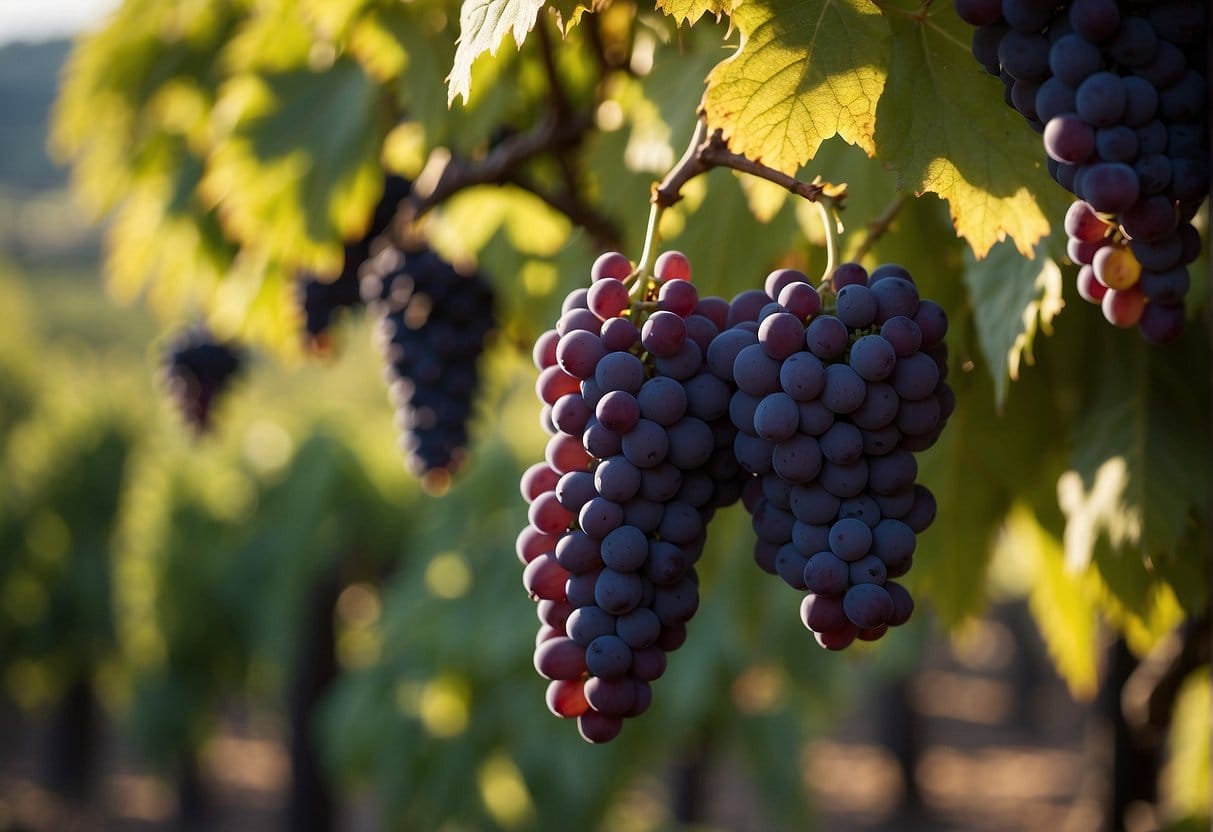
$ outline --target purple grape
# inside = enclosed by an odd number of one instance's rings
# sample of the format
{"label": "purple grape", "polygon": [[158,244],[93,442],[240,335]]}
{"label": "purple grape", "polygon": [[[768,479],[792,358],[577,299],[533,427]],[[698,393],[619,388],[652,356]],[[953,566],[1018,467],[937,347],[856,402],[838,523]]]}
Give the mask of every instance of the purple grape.
{"label": "purple grape", "polygon": [[764,319],[760,325],[758,335],[759,343],[767,356],[778,361],[782,361],[801,349],[804,338],[804,327],[800,319],[788,312],[779,312]]}
{"label": "purple grape", "polygon": [[866,394],[867,386],[862,377],[846,364],[830,364],[825,371],[825,382],[820,401],[837,414],[848,414],[860,407]]}
{"label": "purple grape", "polygon": [[849,465],[858,461],[863,451],[863,438],[858,427],[848,422],[835,422],[819,439],[822,456],[829,461],[838,465]]}
{"label": "purple grape", "polygon": [[840,499],[822,487],[819,483],[814,482],[804,485],[797,485],[791,489],[789,500],[790,509],[796,520],[809,524],[826,524],[832,522],[838,515],[841,503]]}
{"label": "purple grape", "polygon": [[601,635],[592,641],[585,649],[585,660],[587,671],[594,676],[606,679],[617,679],[623,677],[631,666],[632,660],[632,650],[618,635]]}
{"label": "purple grape", "polygon": [[868,286],[860,284],[852,284],[843,287],[839,291],[837,297],[837,310],[836,314],[839,320],[849,328],[858,329],[871,325],[876,318],[877,312],[877,299],[873,291]]}
{"label": "purple grape", "polygon": [[670,357],[676,355],[686,342],[686,326],[682,318],[672,312],[664,311],[654,312],[645,322],[641,329],[643,345],[648,352],[657,357]]}
{"label": "purple grape", "polygon": [[537,672],[546,679],[576,679],[586,672],[586,649],[569,638],[557,636],[546,640],[537,646],[534,653],[534,665]]}
{"label": "purple grape", "polygon": [[[892,373],[897,359],[897,354],[892,344],[880,335],[871,334],[861,337],[852,345],[848,360],[850,365],[861,378],[873,382],[882,381]],[[912,326],[912,321],[902,315],[895,318],[906,321]],[[884,281],[881,285],[886,285],[894,281]]]}
{"label": "purple grape", "polygon": [[817,476],[822,464],[822,457],[818,441],[813,437],[802,434],[798,434],[776,444],[771,457],[771,465],[778,474],[791,482],[798,483],[806,482]]}
{"label": "purple grape", "polygon": [[887,623],[892,616],[894,610],[892,598],[884,587],[871,583],[864,583],[849,588],[843,598],[843,607],[847,618],[859,628],[875,628]]}
{"label": "purple grape", "polygon": [[590,605],[576,608],[569,616],[565,625],[565,630],[569,638],[582,647],[588,646],[593,640],[603,635],[610,635],[616,633],[617,617],[596,606]]}
{"label": "purple grape", "polygon": [[761,344],[754,344],[744,348],[738,353],[733,366],[733,378],[740,390],[751,395],[763,396],[780,390],[780,375],[781,363],[766,354]]}
{"label": "purple grape", "polygon": [[805,342],[811,353],[824,361],[834,359],[842,355],[848,344],[848,334],[846,325],[836,317],[828,315],[822,315],[812,320],[805,332]]}
{"label": "purple grape", "polygon": [[656,376],[645,381],[636,398],[639,416],[663,426],[669,426],[681,419],[686,412],[688,404],[688,397],[682,384],[668,377]]}
{"label": "purple grape", "polygon": [[847,589],[849,585],[850,565],[829,551],[821,551],[808,558],[804,567],[801,582],[811,592],[817,595],[832,596],[841,596]]}
{"label": "purple grape", "polygon": [[796,401],[786,393],[776,392],[763,397],[754,410],[752,426],[758,436],[771,442],[780,442],[792,437],[797,431],[799,423],[799,409]]}
{"label": "purple grape", "polygon": [[881,585],[885,582],[887,573],[884,562],[879,558],[873,555],[867,555],[849,565],[849,580],[852,585],[869,584]]}
{"label": "purple grape", "polygon": [[848,517],[836,521],[831,527],[829,533],[829,549],[842,560],[850,562],[856,561],[864,556],[870,551],[873,539],[873,531],[868,525],[858,518]]}

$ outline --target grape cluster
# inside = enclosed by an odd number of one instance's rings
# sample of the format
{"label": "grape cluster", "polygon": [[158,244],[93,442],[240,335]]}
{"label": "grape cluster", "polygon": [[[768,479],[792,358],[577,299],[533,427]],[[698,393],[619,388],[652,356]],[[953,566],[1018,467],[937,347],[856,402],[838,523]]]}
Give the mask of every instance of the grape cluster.
{"label": "grape cluster", "polygon": [[243,362],[243,351],[232,343],[219,341],[204,325],[196,325],[182,331],[168,343],[163,355],[161,376],[170,398],[188,424],[201,434],[210,428],[214,402],[223,392],[240,369]]}
{"label": "grape cluster", "polygon": [[[1071,249],[1081,250],[1080,290],[1087,299],[1098,297],[1106,318],[1117,326],[1138,326],[1144,338],[1155,343],[1171,340],[1183,329],[1185,289],[1176,291],[1199,248],[1199,238],[1190,222],[1209,192],[1209,152],[1207,86],[1207,2],[1203,0],[1164,0],[1155,4],[1107,0],[1074,0],[1059,5],[1051,0],[954,0],[959,16],[976,27],[972,43],[973,54],[988,72],[1004,80],[1006,100],[1041,134],[1053,178],[1086,204],[1077,214],[1098,214],[1097,221],[1082,219],[1080,234],[1071,233]],[[1098,257],[1117,275],[1106,282],[1103,267],[1094,263],[1095,245],[1109,249]]]}
{"label": "grape cluster", "polygon": [[698,298],[685,256],[669,251],[658,258],[653,271],[660,288],[638,281],[626,256],[606,253],[591,267],[591,285],[569,293],[556,326],[538,337],[534,349],[541,425],[550,436],[543,461],[530,467],[520,481],[530,520],[517,539],[517,554],[525,566],[523,581],[541,620],[533,662],[540,675],[550,680],[546,702],[556,716],[577,719],[580,735],[589,742],[608,742],[620,732],[624,718],[641,715],[651,703],[651,684],[665,672],[668,654],[684,644],[687,624],[700,603],[695,565],[704,547],[706,526],[716,509],[739,499],[741,471],[731,459],[734,431],[727,418],[731,387],[705,369],[707,348],[727,320],[728,304],[720,298]]}
{"label": "grape cluster", "polygon": [[742,499],[752,516],[757,563],[806,594],[801,617],[823,647],[842,650],[856,638],[874,640],[910,617],[914,602],[896,581],[911,565],[917,537],[935,518],[935,498],[917,479],[916,453],[935,443],[956,402],[947,383],[946,314],[933,301],[921,300],[907,270],[888,264],[869,274],[855,263],[837,268],[826,301],[801,273],[787,268],[771,273],[763,290],[744,291],[730,301],[697,295],[684,254],[668,251],[656,260],[652,277],[635,272],[623,254],[604,253],[591,268],[591,284],[567,295],[557,325],[537,338],[533,352],[543,428],[549,436],[544,460],[529,467],[520,480],[529,520],[515,541],[525,588],[539,606],[534,667],[548,681],[547,704],[556,716],[577,719],[582,738],[599,743],[616,737],[625,718],[639,715],[651,704],[651,683],[664,673],[667,653],[680,647],[699,601],[696,567],[714,511]]}
{"label": "grape cluster", "polygon": [[343,310],[358,306],[362,301],[360,286],[359,268],[370,258],[373,242],[388,229],[399,203],[408,195],[411,183],[399,175],[389,174],[385,177],[383,192],[374,209],[367,232],[362,238],[344,246],[342,271],[334,278],[327,280],[318,275],[310,273],[301,274],[296,285],[297,294],[304,321],[304,330],[307,339],[316,350],[322,351],[327,348],[327,333],[336,314]]}
{"label": "grape cluster", "polygon": [[737,389],[730,404],[731,419],[739,431],[734,448],[741,467],[752,476],[745,497],[757,538],[754,557],[760,566],[806,594],[801,609],[802,619],[824,648],[843,649],[857,639],[874,640],[909,618],[914,605],[908,592],[893,580],[910,570],[918,534],[934,520],[935,501],[929,489],[915,482],[918,467],[913,453],[933,446],[956,403],[947,381],[946,314],[936,302],[921,299],[906,269],[888,264],[869,273],[853,262],[835,270],[824,310],[823,299],[802,274],[785,268],[772,273],[748,308],[762,307],[716,339],[709,351],[709,362],[721,372],[730,371]]}
{"label": "grape cluster", "polygon": [[388,247],[366,262],[361,286],[362,296],[376,320],[375,338],[387,364],[386,375],[409,466],[430,490],[441,491],[464,460],[474,393],[478,383],[478,360],[495,325],[494,296],[491,285],[478,273],[463,273],[428,248],[411,251]]}
{"label": "grape cluster", "polygon": [[1185,320],[1184,300],[1192,280],[1186,266],[1197,258],[1201,245],[1199,234],[1189,222],[1181,223],[1176,233],[1156,241],[1128,238],[1120,227],[1101,216],[1086,202],[1076,201],[1071,205],[1065,220],[1070,258],[1080,265],[1077,281],[1078,292],[1085,301],[1100,305],[1106,319],[1114,325],[1128,327],[1136,324],[1143,337],[1151,343],[1166,343],[1175,339],[1183,331]]}

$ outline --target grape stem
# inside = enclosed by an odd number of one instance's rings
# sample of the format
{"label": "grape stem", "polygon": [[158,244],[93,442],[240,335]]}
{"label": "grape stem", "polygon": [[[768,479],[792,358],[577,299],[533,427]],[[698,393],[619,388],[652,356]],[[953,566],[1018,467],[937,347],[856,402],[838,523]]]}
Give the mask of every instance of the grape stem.
{"label": "grape stem", "polygon": [[717,167],[725,167],[755,176],[781,186],[791,193],[813,202],[828,200],[839,210],[845,195],[845,187],[817,181],[808,183],[740,154],[730,151],[721,131],[717,129],[709,133],[706,121],[701,114],[696,124],[696,129],[690,144],[680,160],[661,182],[653,187],[651,202],[664,208],[675,204],[683,198],[682,189],[690,180]]}
{"label": "grape stem", "polygon": [[867,232],[854,250],[848,255],[847,260],[853,262],[859,262],[882,236],[888,232],[893,222],[899,213],[906,200],[905,194],[898,194],[879,216],[869,222]]}
{"label": "grape stem", "polygon": [[824,202],[819,201],[815,203],[822,221],[826,247],[826,263],[821,282],[821,288],[827,286],[837,263],[836,220],[831,210]]}

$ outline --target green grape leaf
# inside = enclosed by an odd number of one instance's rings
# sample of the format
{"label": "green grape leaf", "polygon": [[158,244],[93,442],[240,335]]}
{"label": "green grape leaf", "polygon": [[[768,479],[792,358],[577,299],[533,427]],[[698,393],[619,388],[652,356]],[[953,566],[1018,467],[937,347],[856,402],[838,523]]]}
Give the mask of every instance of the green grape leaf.
{"label": "green grape leaf", "polygon": [[790,174],[813,157],[822,142],[836,134],[873,156],[877,102],[886,83],[885,32],[877,7],[863,0],[750,0],[736,8],[730,21],[741,31],[741,43],[734,55],[716,66],[710,74],[703,104],[709,126],[720,129],[732,150]]}
{"label": "green grape leaf", "polygon": [[1089,700],[1098,690],[1098,664],[1101,633],[1097,594],[1098,582],[1088,573],[1067,571],[1061,542],[1041,526],[1030,510],[1021,505],[1011,512],[998,544],[1008,558],[1031,572],[1028,605],[1055,667],[1076,700]]}
{"label": "green grape leaf", "polygon": [[1066,517],[1065,538],[1067,560],[1073,569],[1096,559],[1112,590],[1131,611],[1141,614],[1148,598],[1143,589],[1150,573],[1168,580],[1184,608],[1198,610],[1207,600],[1207,570],[1193,555],[1208,523],[1209,469],[1203,462],[1209,455],[1207,386],[1193,380],[1208,378],[1206,331],[1192,326],[1174,345],[1147,348],[1132,337],[1106,338],[1105,349],[1090,355],[1089,363],[1096,368],[1093,386],[1074,423],[1074,451],[1071,467],[1058,481],[1058,501]]}
{"label": "green grape leaf", "polygon": [[723,15],[732,14],[742,0],[657,0],[656,8],[674,19],[677,25],[681,27],[685,23],[693,26],[703,15],[708,14],[712,15],[718,19]]}
{"label": "green grape leaf", "polygon": [[447,76],[448,90],[448,105],[461,95],[466,103],[470,92],[472,63],[485,51],[495,56],[503,39],[511,34],[517,47],[521,47],[527,35],[534,26],[539,12],[545,4],[543,0],[464,0],[460,13],[460,33],[451,73]]}
{"label": "green grape leaf", "polygon": [[928,14],[890,14],[887,21],[892,31],[890,76],[877,113],[876,141],[880,158],[892,165],[916,194],[933,191],[948,201],[956,232],[967,240],[977,256],[983,258],[993,245],[1009,235],[1025,257],[1031,257],[1034,245],[1050,231],[1050,215],[1061,216],[1052,207],[1039,205],[1035,194],[1061,194],[1046,174],[1040,140],[1002,100],[997,81],[987,76],[970,54],[971,28],[958,19],[949,3],[936,3]]}
{"label": "green grape leaf", "polygon": [[1056,263],[1042,253],[1031,259],[1022,257],[1011,244],[1005,242],[996,245],[984,259],[978,260],[966,250],[964,279],[974,311],[980,345],[993,378],[997,406],[1001,408],[1005,402],[1010,380],[1018,380],[1021,361],[1032,362],[1032,342],[1039,328],[1049,333],[1053,319],[1062,307],[1062,275]]}
{"label": "green grape leaf", "polygon": [[953,355],[949,379],[958,403],[936,446],[919,455],[919,481],[934,493],[938,505],[937,520],[920,536],[913,569],[905,578],[914,592],[922,592],[945,625],[953,625],[981,610],[987,578],[987,567],[995,540],[1011,508],[1027,495],[1052,500],[1053,485],[1066,464],[1064,437],[1059,430],[1031,430],[1031,426],[1055,425],[1060,419],[1051,383],[1041,367],[1015,386],[1001,413],[994,408],[991,376],[981,366],[981,355],[964,355],[966,318],[957,316],[948,339]]}
{"label": "green grape leaf", "polygon": [[369,213],[383,182],[379,157],[389,125],[382,102],[382,89],[355,60],[340,58],[326,71],[298,70],[236,79],[224,89],[216,114],[236,113],[229,135],[220,141],[210,158],[200,187],[217,208],[228,233],[243,243],[266,251],[279,260],[323,271],[339,270],[342,240],[362,235]]}

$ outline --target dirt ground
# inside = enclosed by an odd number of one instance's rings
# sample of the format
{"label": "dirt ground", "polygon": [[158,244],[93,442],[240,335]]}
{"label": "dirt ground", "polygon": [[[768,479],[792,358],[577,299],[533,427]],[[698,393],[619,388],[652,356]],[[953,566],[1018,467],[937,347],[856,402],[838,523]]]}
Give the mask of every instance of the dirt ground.
{"label": "dirt ground", "polygon": [[[1104,832],[1103,812],[1108,796],[1104,777],[1111,741],[1090,707],[1075,704],[1051,669],[1022,606],[1005,605],[980,622],[962,643],[934,642],[921,669],[902,686],[872,693],[898,705],[890,708],[857,707],[835,735],[814,743],[804,758],[805,775],[815,790],[817,821],[811,828],[840,832],[1004,832],[1035,830],[1055,832]],[[172,784],[147,774],[110,738],[103,738],[97,786],[81,811],[37,784],[40,744],[47,731],[8,708],[0,711],[0,830],[138,830],[175,830],[178,796]],[[206,752],[201,773],[210,799],[205,829],[238,832],[285,828],[282,807],[289,783],[289,763],[283,742],[271,726],[247,719],[233,721]],[[752,786],[725,763],[708,769],[703,821],[693,827],[697,832],[769,832]],[[367,806],[347,807],[339,824],[340,832],[370,832],[378,827]],[[1143,832],[1156,827],[1144,805],[1125,832]],[[860,718],[880,712],[883,719]]]}

